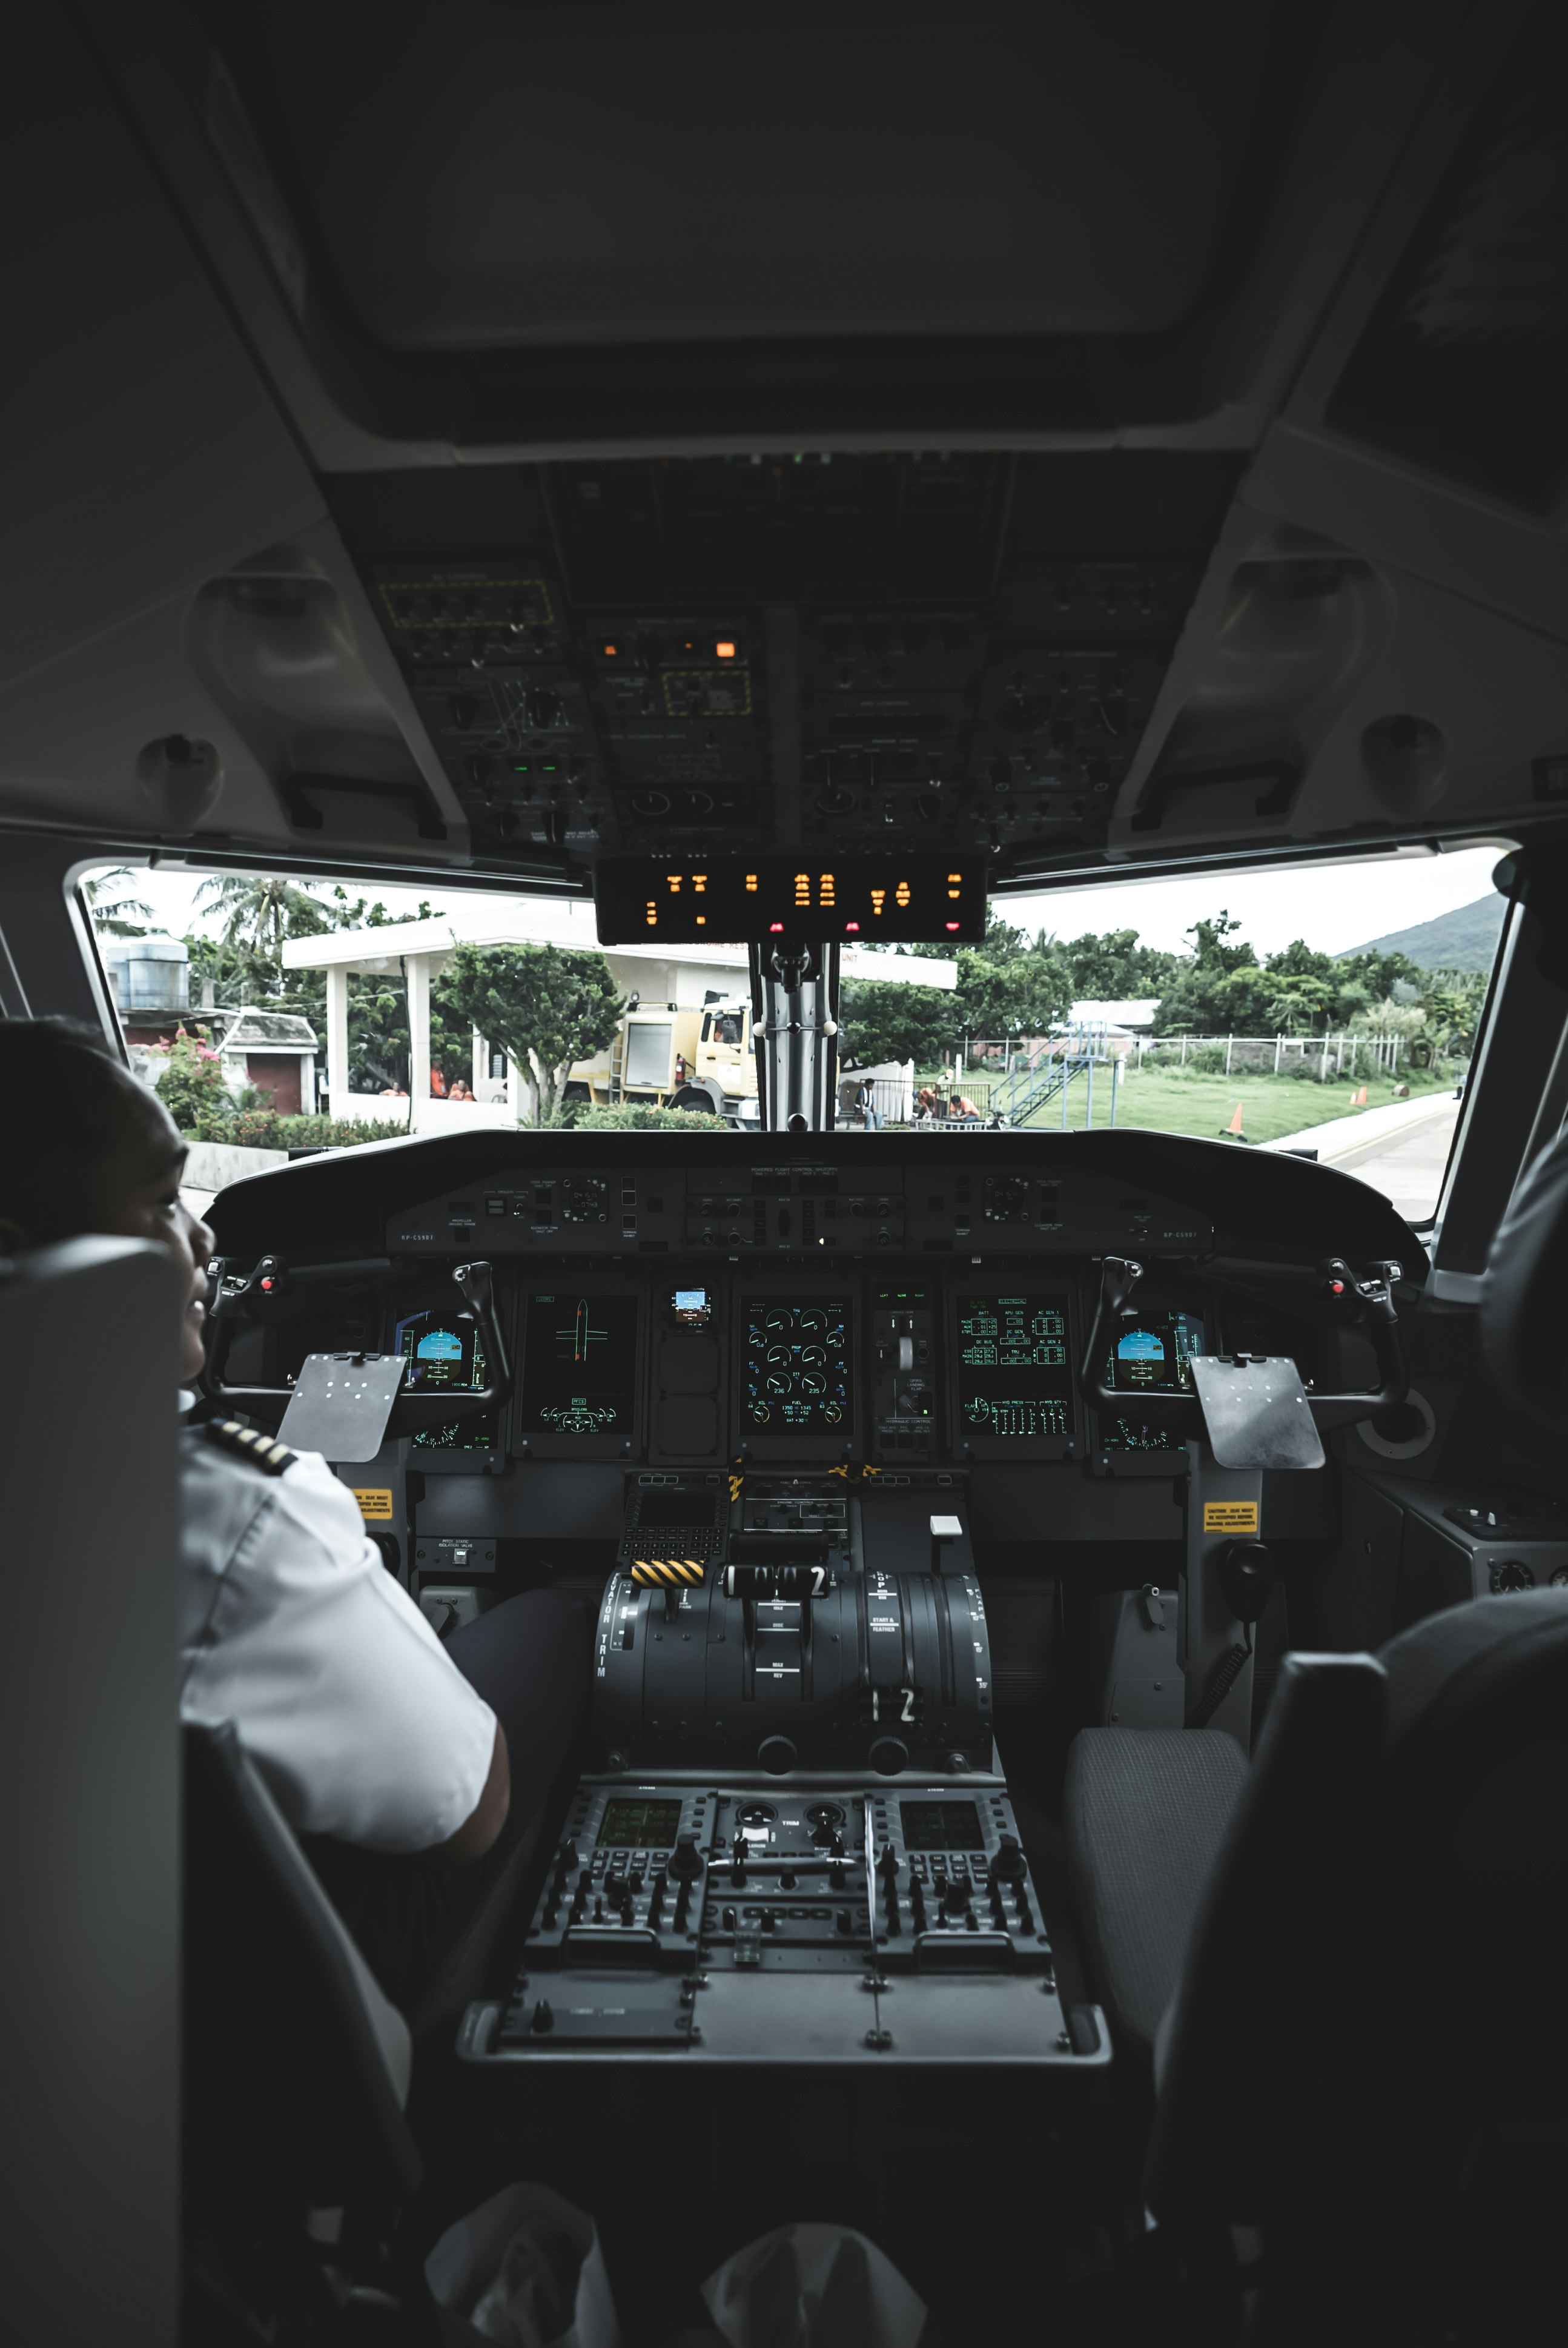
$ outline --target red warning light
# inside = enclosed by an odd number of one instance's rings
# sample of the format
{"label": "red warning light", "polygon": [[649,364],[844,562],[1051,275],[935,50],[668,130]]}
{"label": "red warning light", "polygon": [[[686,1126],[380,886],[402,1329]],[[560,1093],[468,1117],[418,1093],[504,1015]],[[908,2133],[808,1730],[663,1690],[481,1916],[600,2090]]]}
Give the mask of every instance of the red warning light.
{"label": "red warning light", "polygon": [[846,932],[858,932],[861,925],[856,922],[851,921],[845,924]]}
{"label": "red warning light", "polygon": [[769,924],[770,933],[782,933],[784,926],[782,922],[775,922]]}
{"label": "red warning light", "polygon": [[949,922],[945,924],[946,930],[950,932],[957,932],[960,926],[959,922]]}

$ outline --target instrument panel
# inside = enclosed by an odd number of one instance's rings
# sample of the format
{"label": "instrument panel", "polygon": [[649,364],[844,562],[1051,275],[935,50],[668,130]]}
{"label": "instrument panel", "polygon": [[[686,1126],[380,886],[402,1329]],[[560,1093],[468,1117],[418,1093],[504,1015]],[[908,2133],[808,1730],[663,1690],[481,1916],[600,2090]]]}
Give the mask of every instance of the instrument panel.
{"label": "instrument panel", "polygon": [[[1347,1383],[1311,1283],[1324,1251],[1398,1249],[1402,1225],[1357,1184],[1292,1159],[1140,1133],[876,1137],[497,1133],[336,1153],[233,1189],[216,1209],[220,1244],[245,1269],[272,1248],[291,1277],[267,1284],[233,1332],[224,1391],[276,1395],[311,1353],[358,1348],[406,1354],[410,1393],[480,1392],[489,1381],[487,1336],[453,1298],[456,1266],[489,1263],[510,1391],[498,1405],[400,1437],[395,1473],[510,1479],[513,1462],[574,1463],[643,1473],[876,1469],[883,1479],[1077,1461],[1096,1477],[1168,1477],[1182,1447],[1156,1398],[1186,1388],[1194,1354],[1230,1347],[1295,1354],[1307,1379]],[[1088,1409],[1077,1389],[1082,1348],[1105,1256],[1135,1258],[1147,1271],[1098,1379],[1125,1407]],[[1277,1312],[1236,1279],[1251,1255],[1278,1258],[1287,1231],[1305,1315]],[[568,1527],[522,1521],[498,1494],[474,1513],[473,1526],[548,1540]],[[683,1554],[698,1555],[704,1514],[690,1523]]]}
{"label": "instrument panel", "polygon": [[[409,1437],[412,1467],[501,1468],[507,1459],[826,1466],[862,1462],[913,1467],[1165,1452],[1171,1438],[1141,1424],[1140,1395],[1187,1388],[1190,1355],[1219,1324],[1199,1273],[1184,1282],[1180,1301],[1145,1316],[1120,1343],[1109,1382],[1127,1388],[1126,1419],[1098,1428],[1076,1391],[1077,1361],[1093,1303],[1093,1266],[1058,1264],[1051,1277],[947,1264],[920,1276],[880,1276],[875,1262],[767,1272],[745,1263],[708,1263],[700,1280],[684,1265],[621,1259],[575,1264],[559,1258],[549,1264],[507,1266],[497,1273],[497,1323],[516,1368],[512,1395],[497,1407],[430,1426]],[[470,1316],[440,1296],[438,1276],[410,1282],[395,1275],[342,1305],[315,1299],[278,1325],[249,1329],[227,1374],[287,1380],[309,1353],[353,1347],[404,1354],[410,1392],[475,1393],[489,1379],[485,1334]]]}

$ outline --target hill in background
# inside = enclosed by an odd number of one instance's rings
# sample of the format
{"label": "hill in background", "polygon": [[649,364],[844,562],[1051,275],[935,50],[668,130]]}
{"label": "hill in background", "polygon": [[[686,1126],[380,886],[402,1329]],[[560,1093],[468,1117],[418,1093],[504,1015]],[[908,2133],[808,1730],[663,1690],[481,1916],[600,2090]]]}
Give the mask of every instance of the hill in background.
{"label": "hill in background", "polygon": [[1410,928],[1382,935],[1348,952],[1402,953],[1422,969],[1480,973],[1491,969],[1506,909],[1506,901],[1499,895],[1491,894],[1473,903]]}

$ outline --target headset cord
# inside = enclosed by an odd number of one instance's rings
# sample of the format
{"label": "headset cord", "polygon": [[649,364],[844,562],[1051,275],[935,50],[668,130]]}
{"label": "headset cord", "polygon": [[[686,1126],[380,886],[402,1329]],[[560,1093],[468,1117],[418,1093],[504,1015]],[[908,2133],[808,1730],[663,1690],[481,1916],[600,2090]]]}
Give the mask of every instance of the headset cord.
{"label": "headset cord", "polygon": [[1253,1652],[1251,1625],[1243,1624],[1244,1643],[1234,1645],[1219,1659],[1212,1670],[1198,1704],[1185,1725],[1189,1729],[1204,1727],[1233,1688],[1245,1663]]}

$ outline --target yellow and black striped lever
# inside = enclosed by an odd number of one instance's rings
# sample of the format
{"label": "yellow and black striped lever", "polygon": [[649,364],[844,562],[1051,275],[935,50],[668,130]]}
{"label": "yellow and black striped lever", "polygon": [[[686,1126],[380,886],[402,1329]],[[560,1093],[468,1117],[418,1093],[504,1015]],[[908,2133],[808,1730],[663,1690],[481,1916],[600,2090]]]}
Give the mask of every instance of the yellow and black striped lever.
{"label": "yellow and black striped lever", "polygon": [[630,1577],[635,1585],[655,1587],[672,1587],[682,1585],[700,1585],[705,1578],[705,1566],[702,1560],[688,1559],[636,1559],[630,1564]]}

